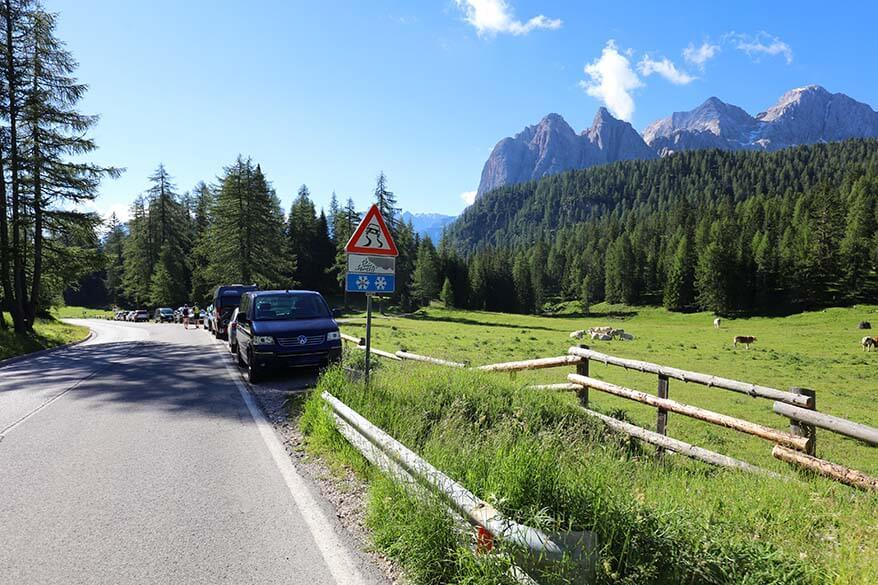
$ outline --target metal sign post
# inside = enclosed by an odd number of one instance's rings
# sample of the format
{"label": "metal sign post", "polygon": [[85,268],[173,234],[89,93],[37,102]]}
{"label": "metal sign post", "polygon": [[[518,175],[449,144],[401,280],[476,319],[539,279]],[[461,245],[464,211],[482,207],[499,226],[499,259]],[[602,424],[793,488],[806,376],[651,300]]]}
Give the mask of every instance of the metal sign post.
{"label": "metal sign post", "polygon": [[366,294],[367,308],[366,332],[365,339],[365,364],[364,381],[367,386],[369,385],[370,371],[371,347],[371,328],[372,306],[372,294]]}
{"label": "metal sign post", "polygon": [[365,367],[364,380],[368,386],[370,378],[371,346],[371,330],[373,295],[395,292],[395,261],[398,254],[397,248],[382,216],[376,205],[372,205],[344,248],[347,255],[347,270],[345,280],[345,291],[365,293],[367,313],[366,320],[365,353]]}

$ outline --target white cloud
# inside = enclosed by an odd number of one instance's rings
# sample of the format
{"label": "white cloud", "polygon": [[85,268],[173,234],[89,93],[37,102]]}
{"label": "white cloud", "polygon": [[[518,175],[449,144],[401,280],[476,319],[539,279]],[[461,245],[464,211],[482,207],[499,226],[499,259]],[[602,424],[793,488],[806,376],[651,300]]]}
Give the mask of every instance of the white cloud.
{"label": "white cloud", "polygon": [[689,63],[698,67],[703,71],[706,62],[713,58],[720,50],[720,46],[705,41],[701,46],[696,47],[691,42],[688,47],[683,50],[683,58]]}
{"label": "white cloud", "polygon": [[465,12],[465,20],[475,28],[480,36],[488,36],[500,33],[507,33],[515,35],[524,35],[536,29],[548,29],[552,30],[560,28],[562,24],[561,19],[551,19],[541,15],[536,16],[524,22],[515,19],[514,12],[506,0],[455,0],[458,7]]}
{"label": "white cloud", "polygon": [[477,191],[468,191],[460,194],[461,199],[465,202],[466,205],[472,205],[476,199]]}
{"label": "white cloud", "polygon": [[685,72],[678,69],[669,59],[665,58],[659,61],[654,60],[648,56],[644,56],[638,64],[638,69],[641,74],[645,76],[649,76],[653,74],[657,74],[674,84],[679,85],[685,85],[690,83],[697,78]]}
{"label": "white cloud", "polygon": [[[632,91],[644,86],[625,54],[621,53],[613,40],[609,40],[604,48],[600,57],[593,62],[585,66],[584,70],[591,80],[580,82],[580,86],[585,90],[587,94],[603,102],[613,115],[627,121],[631,120],[635,107]],[[630,55],[631,51],[625,52]]]}
{"label": "white cloud", "polygon": [[725,36],[735,44],[735,48],[745,53],[751,57],[758,58],[763,55],[774,56],[782,55],[785,59],[787,64],[791,64],[793,60],[793,53],[792,48],[778,37],[774,36],[763,31],[755,35],[750,35],[731,32]]}

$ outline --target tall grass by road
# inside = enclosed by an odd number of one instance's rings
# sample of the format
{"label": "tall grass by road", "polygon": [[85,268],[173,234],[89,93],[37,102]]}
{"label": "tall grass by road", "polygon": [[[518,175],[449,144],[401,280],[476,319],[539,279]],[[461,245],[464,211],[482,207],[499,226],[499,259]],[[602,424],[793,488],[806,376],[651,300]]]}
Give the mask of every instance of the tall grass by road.
{"label": "tall grass by road", "polygon": [[35,323],[33,333],[21,335],[16,334],[11,330],[11,317],[7,314],[3,314],[10,328],[4,331],[0,329],[0,360],[66,344],[84,339],[90,334],[88,328],[64,323],[53,318],[38,318]]}
{"label": "tall grass by road", "polygon": [[528,390],[502,376],[405,363],[383,365],[369,389],[347,380],[340,370],[329,371],[306,403],[301,422],[312,451],[353,467],[371,479],[368,520],[377,548],[400,560],[417,583],[499,583],[507,581],[505,564],[474,555],[456,539],[440,507],[405,495],[398,486],[370,469],[336,431],[319,395],[327,390],[513,519],[551,531],[568,529],[596,531],[600,545],[598,583],[878,583],[878,496],[855,491],[824,479],[793,476],[786,482],[713,468],[675,456],[657,462],[649,449],[605,431],[563,395]]}

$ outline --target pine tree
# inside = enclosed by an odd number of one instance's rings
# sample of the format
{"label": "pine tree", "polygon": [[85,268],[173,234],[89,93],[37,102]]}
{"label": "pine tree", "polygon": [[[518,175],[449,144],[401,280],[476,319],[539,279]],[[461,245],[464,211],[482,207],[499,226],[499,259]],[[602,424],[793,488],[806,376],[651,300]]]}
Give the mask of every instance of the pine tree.
{"label": "pine tree", "polygon": [[520,253],[516,255],[513,264],[512,274],[513,282],[513,290],[516,303],[516,310],[523,313],[532,313],[535,307],[533,281],[530,268],[530,263],[526,255]]}
{"label": "pine tree", "polygon": [[289,255],[296,259],[296,266],[295,279],[302,287],[318,289],[320,285],[320,271],[317,265],[315,256],[317,252],[317,224],[316,209],[307,186],[303,184],[299,188],[298,193],[293,202],[288,218],[286,230],[289,243]]}
{"label": "pine tree", "polygon": [[193,302],[207,305],[215,283],[211,282],[208,271],[211,243],[209,236],[209,231],[211,220],[211,210],[214,204],[214,196],[210,188],[203,182],[199,182],[193,190],[193,245],[189,260],[192,271],[191,298]]}
{"label": "pine tree", "polygon": [[0,94],[0,110],[8,124],[3,133],[0,174],[0,249],[0,285],[17,333],[29,330],[50,296],[43,291],[44,284],[57,289],[65,278],[81,277],[82,272],[94,272],[100,265],[85,266],[87,262],[99,262],[102,257],[89,243],[95,240],[100,220],[96,215],[71,209],[77,204],[93,200],[103,177],[118,175],[120,170],[85,162],[81,159],[97,147],[87,135],[97,118],[79,113],[75,108],[87,89],[73,75],[78,65],[56,35],[56,16],[44,10],[38,1],[26,0],[6,0],[0,4],[0,54],[3,82]]}
{"label": "pine tree", "polygon": [[108,221],[106,237],[104,241],[103,250],[106,260],[106,270],[105,287],[108,292],[110,302],[117,306],[122,306],[126,304],[126,299],[123,291],[124,271],[124,245],[126,238],[126,233],[116,214],[112,213]]}
{"label": "pine tree", "polygon": [[337,245],[338,242],[336,222],[337,222],[340,214],[340,208],[337,195],[334,190],[331,195],[328,210],[328,218],[329,233],[333,243]]}
{"label": "pine tree", "polygon": [[694,259],[688,236],[684,234],[678,241],[671,263],[666,280],[663,298],[663,306],[670,310],[679,311],[690,305],[693,301]]}
{"label": "pine tree", "polygon": [[456,307],[456,301],[453,286],[450,278],[446,277],[443,284],[440,295],[440,299],[446,309],[450,309]]}
{"label": "pine tree", "polygon": [[606,300],[610,303],[623,303],[632,304],[636,303],[635,263],[630,241],[627,235],[622,234],[608,247],[605,271],[605,280]]}
{"label": "pine tree", "polygon": [[181,305],[187,302],[188,288],[186,287],[185,268],[179,261],[179,256],[172,243],[168,242],[163,245],[150,282],[150,301],[153,306],[164,307],[172,307]]}
{"label": "pine tree", "polygon": [[294,288],[295,260],[277,252],[284,249],[284,220],[279,201],[262,172],[260,165],[254,166],[251,160],[239,156],[235,163],[225,169],[211,215],[213,219],[208,232],[212,243],[209,261],[209,274],[213,283],[254,283],[264,288]]}
{"label": "pine tree", "polygon": [[393,192],[389,191],[387,184],[387,178],[382,170],[376,180],[376,186],[374,192],[375,202],[388,228],[395,239],[397,230],[401,223],[398,216],[400,210],[396,207],[397,201]]}
{"label": "pine tree", "polygon": [[428,305],[430,301],[437,298],[440,292],[439,281],[439,260],[432,242],[428,235],[421,240],[418,249],[413,278],[413,299],[419,305]]}
{"label": "pine tree", "polygon": [[580,304],[582,313],[586,316],[588,316],[590,312],[591,287],[590,276],[586,275],[583,280],[580,290]]}
{"label": "pine tree", "polygon": [[878,182],[862,176],[854,185],[850,197],[850,203],[846,221],[845,235],[840,244],[840,255],[842,259],[844,287],[847,295],[853,300],[864,297],[868,291],[866,289],[867,278],[874,269],[872,246],[872,238],[876,232],[876,207],[875,202],[878,195]]}

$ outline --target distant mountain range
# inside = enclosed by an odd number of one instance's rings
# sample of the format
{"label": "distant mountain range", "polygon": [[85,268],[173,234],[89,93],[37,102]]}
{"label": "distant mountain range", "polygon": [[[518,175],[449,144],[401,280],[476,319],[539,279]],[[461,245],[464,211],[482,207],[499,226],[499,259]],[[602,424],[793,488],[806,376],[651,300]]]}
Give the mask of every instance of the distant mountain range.
{"label": "distant mountain range", "polygon": [[752,116],[741,108],[712,97],[691,111],[674,113],[649,125],[641,136],[629,123],[614,118],[604,107],[599,109],[590,128],[577,135],[559,114],[549,114],[537,124],[497,143],[484,166],[478,191],[479,195],[501,186],[529,181],[568,170],[633,159],[651,159],[687,150],[714,148],[725,150],[775,150],[796,145],[838,141],[853,138],[878,137],[878,114],[867,104],[857,101],[842,93],[831,93],[816,84],[788,91],[767,111]]}
{"label": "distant mountain range", "polygon": [[433,213],[413,213],[405,211],[401,217],[402,221],[406,223],[411,223],[416,233],[422,236],[429,236],[434,244],[438,244],[443,232],[444,228],[456,219],[456,216],[450,216]]}

